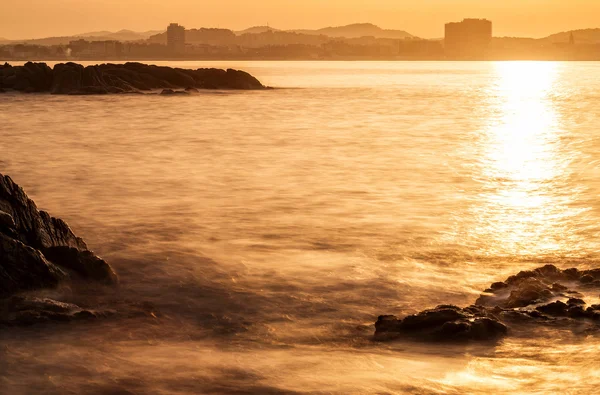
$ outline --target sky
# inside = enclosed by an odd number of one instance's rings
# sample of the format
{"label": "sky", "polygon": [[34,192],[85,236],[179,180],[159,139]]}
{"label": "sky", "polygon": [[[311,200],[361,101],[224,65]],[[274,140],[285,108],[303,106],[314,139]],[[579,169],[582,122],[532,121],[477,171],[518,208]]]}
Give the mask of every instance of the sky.
{"label": "sky", "polygon": [[438,38],[443,36],[444,22],[458,21],[466,17],[487,18],[494,22],[494,36],[542,37],[558,32],[576,29],[600,27],[600,0],[253,0],[0,0],[0,37],[11,39],[22,39],[69,35],[102,30],[114,31],[125,29],[138,31],[163,30],[169,22],[177,22],[189,28],[218,27],[239,30],[252,26],[265,25],[280,29],[317,28],[361,22],[371,22],[384,28],[404,30],[423,38]]}

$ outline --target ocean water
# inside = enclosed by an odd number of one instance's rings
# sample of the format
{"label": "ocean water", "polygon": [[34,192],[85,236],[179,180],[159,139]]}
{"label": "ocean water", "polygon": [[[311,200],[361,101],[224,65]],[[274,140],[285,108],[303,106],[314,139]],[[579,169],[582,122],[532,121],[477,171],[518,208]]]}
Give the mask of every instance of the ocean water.
{"label": "ocean water", "polygon": [[[371,341],[378,314],[405,315],[443,303],[469,305],[489,285],[519,271],[551,263],[561,267],[599,267],[600,200],[600,63],[504,62],[162,62],[179,67],[231,67],[246,70],[276,89],[256,92],[209,92],[183,97],[117,95],[92,97],[0,94],[0,172],[12,176],[42,208],[63,219],[117,270],[122,283],[118,290],[91,289],[86,292],[64,287],[49,294],[60,299],[120,311],[119,318],[0,331],[0,394],[435,394],[594,393],[600,383],[600,337],[544,328],[491,345],[428,345],[403,342],[381,343]],[[140,305],[152,307],[153,316],[133,314]]]}

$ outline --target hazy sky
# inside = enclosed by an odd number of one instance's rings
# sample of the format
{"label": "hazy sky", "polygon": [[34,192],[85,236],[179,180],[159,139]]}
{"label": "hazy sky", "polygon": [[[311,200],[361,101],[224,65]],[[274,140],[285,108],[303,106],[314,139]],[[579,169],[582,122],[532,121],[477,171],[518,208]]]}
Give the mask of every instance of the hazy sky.
{"label": "hazy sky", "polygon": [[600,0],[253,0],[4,0],[0,0],[0,37],[15,39],[65,35],[101,30],[112,30],[129,29],[139,31],[162,29],[170,22],[178,22],[189,28],[198,27],[224,27],[234,29],[241,29],[252,26],[269,24],[276,28],[315,28],[359,22],[371,22],[386,28],[401,29],[425,38],[443,37],[443,23],[468,17],[484,17],[494,21],[494,35],[542,37],[556,32],[581,28],[600,27]]}

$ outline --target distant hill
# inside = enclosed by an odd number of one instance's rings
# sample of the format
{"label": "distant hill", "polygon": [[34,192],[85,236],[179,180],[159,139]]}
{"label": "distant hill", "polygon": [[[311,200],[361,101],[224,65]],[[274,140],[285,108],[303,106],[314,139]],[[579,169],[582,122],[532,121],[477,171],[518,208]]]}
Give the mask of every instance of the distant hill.
{"label": "distant hill", "polygon": [[406,31],[398,30],[383,29],[371,23],[360,23],[358,24],[354,24],[337,27],[330,27],[314,30],[294,30],[295,32],[304,34],[323,35],[331,37],[360,38],[360,37],[371,36],[377,38],[404,39],[405,38],[417,38]]}
{"label": "distant hill", "polygon": [[76,35],[78,37],[88,39],[92,38],[96,39],[100,38],[103,40],[134,41],[145,40],[154,35],[164,32],[164,30],[160,30],[141,32],[137,32],[129,30],[124,29],[117,32],[102,31],[85,33]]}
{"label": "distant hill", "polygon": [[254,26],[256,27],[251,27],[247,29],[239,31],[237,31],[233,32],[237,35],[250,34],[261,34],[267,32],[281,31],[279,29],[275,29],[268,26]]}
{"label": "distant hill", "polygon": [[595,44],[600,43],[600,28],[595,28],[593,29],[583,29],[557,33],[541,39],[550,43],[568,43],[570,39],[572,33],[576,44]]}
{"label": "distant hill", "polygon": [[7,44],[26,43],[26,44],[47,46],[56,45],[67,45],[71,41],[82,39],[89,41],[105,41],[109,40],[126,41],[134,41],[145,40],[154,35],[163,31],[158,31],[136,32],[128,30],[121,30],[117,32],[102,31],[85,33],[71,36],[66,36],[50,37],[34,39],[8,40],[0,39],[0,43]]}

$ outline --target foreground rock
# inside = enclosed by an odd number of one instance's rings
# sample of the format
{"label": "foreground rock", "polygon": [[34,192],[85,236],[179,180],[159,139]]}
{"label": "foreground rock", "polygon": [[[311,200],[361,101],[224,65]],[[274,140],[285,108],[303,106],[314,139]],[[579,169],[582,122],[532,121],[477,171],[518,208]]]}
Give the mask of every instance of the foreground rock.
{"label": "foreground rock", "polygon": [[245,72],[231,69],[226,70],[216,69],[198,69],[194,70],[151,65],[132,62],[121,64],[104,64],[85,67],[79,64],[69,62],[58,64],[52,69],[44,63],[37,63],[29,62],[22,66],[0,65],[0,89],[9,89],[28,93],[37,92],[49,92],[56,94],[89,95],[116,93],[131,93],[156,90],[166,90],[185,89],[189,92],[199,89],[223,89],[252,90],[265,88],[256,78]]}
{"label": "foreground rock", "polygon": [[473,305],[465,308],[445,304],[401,319],[390,315],[380,316],[375,325],[376,329],[375,336],[376,340],[387,340],[400,338],[423,341],[492,341],[502,338],[513,330],[525,328],[531,325],[543,325],[576,330],[586,333],[597,332],[600,328],[600,305],[590,305],[584,300],[585,294],[596,293],[600,290],[600,269],[581,271],[574,269],[561,270],[551,264],[531,271],[523,271],[503,282],[495,283],[482,294]]}
{"label": "foreground rock", "polygon": [[74,304],[62,302],[47,298],[13,296],[13,297],[0,301],[0,325],[11,326],[25,326],[49,322],[66,322],[78,320],[86,320],[107,317],[116,313],[113,311],[97,311],[84,309]]}
{"label": "foreground rock", "polygon": [[75,235],[64,221],[51,217],[48,213],[38,210],[34,202],[28,198],[23,189],[14,183],[10,177],[0,174],[0,299],[23,291],[53,287],[64,281],[74,278],[106,284],[117,284],[117,276],[109,265],[90,251],[84,241]]}

